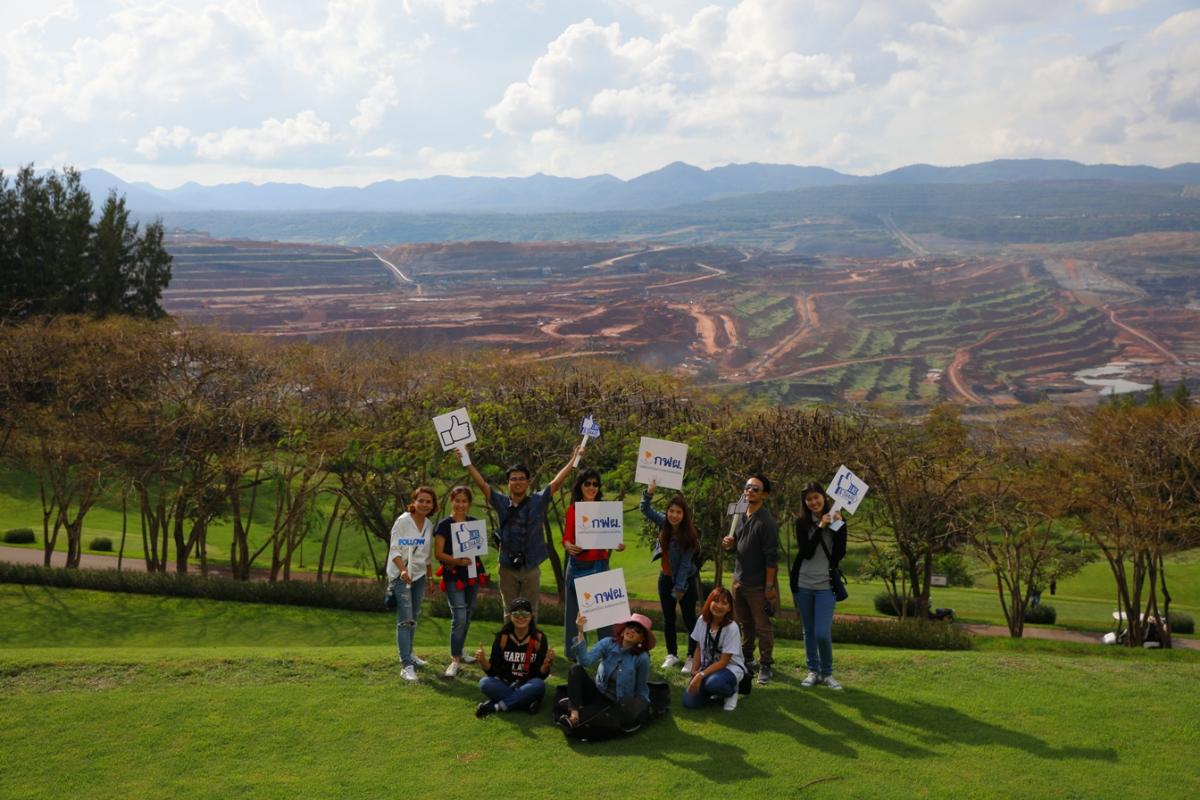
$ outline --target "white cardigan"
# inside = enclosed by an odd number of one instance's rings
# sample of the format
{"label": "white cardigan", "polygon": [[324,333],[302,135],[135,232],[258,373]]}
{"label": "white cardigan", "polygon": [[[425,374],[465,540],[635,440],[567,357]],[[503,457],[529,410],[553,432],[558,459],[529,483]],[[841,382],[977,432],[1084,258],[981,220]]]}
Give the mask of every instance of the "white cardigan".
{"label": "white cardigan", "polygon": [[399,579],[401,571],[394,560],[397,556],[401,557],[412,581],[425,576],[432,550],[433,536],[433,527],[430,519],[426,518],[422,529],[418,530],[415,522],[409,513],[405,512],[396,520],[391,531],[391,541],[387,563],[387,575],[389,580]]}

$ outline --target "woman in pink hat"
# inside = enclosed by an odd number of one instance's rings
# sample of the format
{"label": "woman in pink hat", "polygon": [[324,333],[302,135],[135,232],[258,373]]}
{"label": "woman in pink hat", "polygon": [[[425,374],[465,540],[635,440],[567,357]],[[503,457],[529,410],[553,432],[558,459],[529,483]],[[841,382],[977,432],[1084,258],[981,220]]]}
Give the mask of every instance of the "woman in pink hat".
{"label": "woman in pink hat", "polygon": [[[583,632],[587,617],[580,613],[575,622],[580,633],[571,647],[577,663],[571,667],[568,677],[568,696],[564,713],[557,719],[565,734],[575,738],[595,740],[636,731],[649,719],[650,699],[648,681],[650,662],[648,653],[655,645],[651,619],[637,612],[613,627],[613,636],[602,638],[589,649]],[[594,680],[587,672],[586,667],[599,663]]]}

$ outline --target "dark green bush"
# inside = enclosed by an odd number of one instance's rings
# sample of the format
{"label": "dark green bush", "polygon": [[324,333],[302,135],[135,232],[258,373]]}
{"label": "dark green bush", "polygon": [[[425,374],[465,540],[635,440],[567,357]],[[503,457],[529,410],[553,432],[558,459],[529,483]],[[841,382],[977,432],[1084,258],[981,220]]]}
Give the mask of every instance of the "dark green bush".
{"label": "dark green bush", "polygon": [[1032,606],[1026,609],[1024,619],[1026,623],[1037,624],[1055,624],[1056,620],[1056,609],[1051,605],[1042,603],[1036,606]]}
{"label": "dark green bush", "polygon": [[23,544],[36,542],[36,537],[34,531],[30,528],[14,528],[6,531],[3,535],[3,541],[6,543]]}
{"label": "dark green bush", "polygon": [[946,575],[948,586],[974,587],[974,581],[969,570],[969,562],[961,553],[947,553],[935,558],[934,572]]}
{"label": "dark green bush", "polygon": [[[840,618],[835,620],[832,630],[833,642],[847,644],[858,644],[928,650],[966,650],[971,648],[971,636],[954,625],[935,621],[862,618],[850,619]],[[776,618],[775,633],[777,638],[801,639],[802,626],[797,619],[782,619]]]}
{"label": "dark green bush", "polygon": [[1194,621],[1192,617],[1186,613],[1173,611],[1168,616],[1171,631],[1174,633],[1193,634],[1195,630]]}
{"label": "dark green bush", "polygon": [[111,552],[113,549],[113,543],[111,539],[107,537],[96,537],[91,540],[90,547],[91,550],[96,551]]}
{"label": "dark green bush", "polygon": [[[881,614],[894,617],[899,616],[896,605],[890,595],[885,592],[876,595],[873,601],[876,611]],[[916,618],[918,605],[916,597],[908,597],[898,602],[905,608],[905,617]]]}

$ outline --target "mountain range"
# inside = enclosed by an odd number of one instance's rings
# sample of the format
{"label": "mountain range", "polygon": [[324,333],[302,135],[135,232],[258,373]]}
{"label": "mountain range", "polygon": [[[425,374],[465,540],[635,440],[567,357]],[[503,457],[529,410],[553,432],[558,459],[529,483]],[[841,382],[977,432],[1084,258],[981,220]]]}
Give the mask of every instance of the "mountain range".
{"label": "mountain range", "polygon": [[1186,163],[1167,168],[1102,164],[1088,165],[1068,160],[1008,159],[954,167],[911,165],[873,176],[855,176],[820,167],[753,163],[728,165],[705,170],[679,161],[626,181],[607,174],[578,178],[555,177],[539,173],[525,177],[450,177],[379,181],[366,186],[321,188],[289,183],[254,184],[246,182],[206,186],[190,182],[174,189],[162,189],[143,182],[128,183],[103,169],[84,169],[81,180],[98,204],[112,189],[125,196],[128,207],[143,214],[189,211],[294,211],[530,213],[658,209],[758,193],[833,186],[860,185],[984,184],[1016,182],[1096,181],[1147,184],[1200,184],[1200,163]]}

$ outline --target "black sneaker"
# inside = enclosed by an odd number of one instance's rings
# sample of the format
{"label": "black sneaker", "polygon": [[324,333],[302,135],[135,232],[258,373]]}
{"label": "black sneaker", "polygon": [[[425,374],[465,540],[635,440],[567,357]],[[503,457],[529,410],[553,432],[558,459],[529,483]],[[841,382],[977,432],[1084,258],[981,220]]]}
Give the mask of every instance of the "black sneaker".
{"label": "black sneaker", "polygon": [[490,701],[483,701],[477,705],[475,712],[475,716],[480,719],[482,719],[496,712],[497,710],[495,704]]}
{"label": "black sneaker", "polygon": [[760,685],[765,685],[770,681],[773,676],[773,671],[771,665],[763,664],[759,670],[757,681]]}
{"label": "black sneaker", "polygon": [[532,715],[536,715],[540,710],[542,700],[539,698],[533,701],[526,709],[528,714]]}

